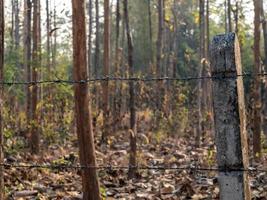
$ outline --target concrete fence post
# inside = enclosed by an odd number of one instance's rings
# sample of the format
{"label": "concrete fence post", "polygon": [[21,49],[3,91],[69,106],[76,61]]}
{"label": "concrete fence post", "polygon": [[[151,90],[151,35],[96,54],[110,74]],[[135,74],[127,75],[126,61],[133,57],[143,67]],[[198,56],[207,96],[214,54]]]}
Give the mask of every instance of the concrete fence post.
{"label": "concrete fence post", "polygon": [[212,82],[215,129],[215,139],[217,151],[217,161],[219,169],[219,177],[220,199],[223,200],[251,200],[250,193],[248,173],[248,150],[246,126],[246,121],[244,97],[243,77],[241,76],[242,72],[240,49],[237,36],[233,33],[227,33],[229,34],[215,36],[212,42],[211,49],[211,68],[213,77]]}

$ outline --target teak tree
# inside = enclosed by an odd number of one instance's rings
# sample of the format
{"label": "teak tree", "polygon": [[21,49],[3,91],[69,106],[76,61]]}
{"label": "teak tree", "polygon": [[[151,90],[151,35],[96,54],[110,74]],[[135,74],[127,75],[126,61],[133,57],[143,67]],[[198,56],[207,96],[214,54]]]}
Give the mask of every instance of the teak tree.
{"label": "teak tree", "polygon": [[[261,0],[261,4],[262,26],[263,31],[264,45],[264,71],[267,72],[267,20],[265,16],[264,10],[263,1]],[[264,95],[263,100],[264,98],[263,107],[263,126],[263,130],[265,135],[267,136],[267,82],[266,80],[264,87]]]}
{"label": "teak tree", "polygon": [[[91,117],[91,110],[90,106],[88,84],[81,83],[74,85],[75,106],[76,121],[78,138],[79,148],[80,164],[85,167],[82,170],[82,175],[83,197],[84,200],[101,200],[100,196],[99,185],[96,168],[97,164],[96,161],[94,141]],[[79,82],[79,81],[87,79],[87,59],[86,36],[85,13],[85,4],[84,0],[72,0],[73,22],[73,56],[74,68],[73,72],[74,80]]]}
{"label": "teak tree", "polygon": [[[110,19],[109,21],[110,15],[110,7],[109,9],[110,4],[109,0],[104,0],[104,55],[103,59],[104,63],[104,70],[103,68],[104,75],[105,77],[109,76],[110,64]],[[109,125],[109,82],[108,80],[103,82],[103,111],[104,121],[102,137],[102,142],[106,142],[107,140]]]}
{"label": "teak tree", "polygon": [[[25,75],[25,79],[29,82],[31,81],[31,46],[32,42],[31,37],[31,31],[32,25],[31,27],[32,15],[32,4],[31,0],[24,0],[24,45],[24,69],[26,73]],[[28,124],[30,124],[31,118],[31,94],[30,85],[26,85],[26,113]]]}
{"label": "teak tree", "polygon": [[[260,88],[260,77],[257,76],[254,81],[253,96],[254,100],[253,111],[253,147],[254,159],[259,160],[261,156],[261,109]],[[254,20],[254,73],[256,74],[260,73],[261,64],[260,51],[260,38],[261,34],[260,27],[260,19],[261,11],[260,7],[261,5],[260,0],[254,0],[254,15],[255,13]]]}
{"label": "teak tree", "polygon": [[89,34],[88,32],[88,76],[89,78],[92,77],[93,73],[92,72],[91,57],[92,45],[92,41],[93,25],[93,15],[92,11],[93,7],[92,8],[93,4],[92,0],[89,0],[88,5],[88,18],[89,16],[88,30]]}
{"label": "teak tree", "polygon": [[[0,79],[1,83],[3,81],[4,63],[4,23],[5,25],[4,16],[4,0],[0,0]],[[4,150],[3,146],[4,144],[3,139],[4,141],[3,132],[3,117],[2,113],[3,105],[3,85],[1,85],[0,88],[0,163],[3,163],[4,161],[4,155],[3,150]],[[0,166],[0,200],[4,200],[4,190],[5,192],[4,183],[4,167],[2,166]]]}
{"label": "teak tree", "polygon": [[[134,82],[130,81],[129,84],[129,90],[130,98],[129,102],[130,110],[130,148],[129,167],[128,178],[134,178],[136,175],[136,170],[137,162],[136,157],[137,152],[136,135],[136,114],[135,99]],[[128,0],[123,0],[124,6],[124,14],[126,29],[127,39],[128,51],[128,55],[129,75],[132,77],[134,73],[133,58],[133,44],[132,37],[130,31],[129,17],[128,8]]]}
{"label": "teak tree", "polygon": [[[33,59],[32,66],[32,80],[33,82],[37,82],[38,78],[38,70],[40,66],[41,62],[41,30],[40,9],[40,0],[34,0],[33,3],[33,38],[32,61]],[[30,141],[31,149],[32,153],[37,154],[39,153],[40,137],[37,124],[38,124],[37,110],[38,96],[38,88],[37,84],[32,85],[31,100],[31,143]]]}

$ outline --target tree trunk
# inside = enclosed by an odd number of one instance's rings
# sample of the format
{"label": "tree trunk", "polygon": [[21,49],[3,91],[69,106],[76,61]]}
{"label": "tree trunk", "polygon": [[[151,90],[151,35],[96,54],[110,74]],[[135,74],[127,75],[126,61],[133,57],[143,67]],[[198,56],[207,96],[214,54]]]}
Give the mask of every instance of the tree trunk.
{"label": "tree trunk", "polygon": [[96,30],[95,37],[95,61],[94,65],[95,75],[98,79],[99,76],[99,71],[100,65],[99,61],[100,49],[100,34],[99,17],[99,0],[95,0],[95,24],[96,28],[95,32]]}
{"label": "tree trunk", "polygon": [[53,43],[52,58],[52,67],[54,68],[56,67],[57,51],[57,18],[56,5],[54,5],[53,18],[53,27],[54,25],[53,31],[54,29],[53,34]]}
{"label": "tree trunk", "polygon": [[[129,167],[128,178],[131,179],[135,177],[136,175],[136,169],[137,163],[136,156],[137,152],[136,137],[136,116],[135,99],[134,82],[130,80],[129,84],[129,88],[130,100],[129,104],[130,108],[130,148]],[[124,14],[126,29],[127,38],[128,50],[128,57],[129,73],[130,77],[133,77],[134,73],[133,58],[133,46],[132,37],[130,31],[129,17],[128,8],[128,0],[124,0]]]}
{"label": "tree trunk", "polygon": [[19,4],[18,0],[14,0],[14,16],[15,22],[14,20],[15,24],[13,25],[15,25],[14,29],[15,45],[15,49],[18,50],[19,45],[20,41],[20,37],[19,32],[20,28],[19,26],[20,22],[19,17]]}
{"label": "tree trunk", "polygon": [[12,52],[13,54],[14,46],[14,34],[15,18],[15,0],[11,0],[11,24],[10,35],[11,39],[10,46],[10,52]]}
{"label": "tree trunk", "polygon": [[89,30],[88,39],[88,78],[91,78],[93,74],[92,75],[91,63],[91,59],[92,43],[92,39],[93,25],[93,21],[92,8],[93,10],[92,4],[92,0],[89,0],[88,7],[89,23],[88,32]]}
{"label": "tree trunk", "polygon": [[46,43],[47,53],[47,63],[48,77],[50,80],[51,70],[51,56],[50,58],[51,53],[51,49],[50,34],[51,29],[50,24],[50,11],[49,0],[46,0],[46,23],[47,39]]}
{"label": "tree trunk", "polygon": [[[104,64],[104,77],[105,77],[109,76],[110,60],[110,23],[109,19],[110,15],[110,7],[109,9],[110,4],[109,0],[104,0],[104,58],[103,56]],[[104,144],[107,140],[109,125],[109,84],[108,80],[103,82],[103,109],[104,121],[102,137],[102,142],[104,142]]]}
{"label": "tree trunk", "polygon": [[[200,59],[199,61],[200,67],[198,76],[201,77],[203,74],[204,68],[204,64],[205,60],[203,60],[205,56],[205,13],[205,4],[204,0],[199,0],[199,14],[200,22],[199,20],[200,38],[200,47],[199,51]],[[200,140],[201,136],[203,133],[203,109],[203,81],[201,80],[197,80],[199,81],[198,84],[198,128],[196,140],[196,146],[199,146],[200,144]]]}
{"label": "tree trunk", "polygon": [[[32,77],[32,81],[35,82],[38,80],[38,69],[40,65],[41,60],[40,59],[41,44],[40,41],[41,40],[40,31],[41,27],[40,26],[41,21],[40,20],[40,0],[34,0],[33,3],[33,54],[33,58]],[[33,84],[32,89],[32,94],[31,99],[32,97],[31,104],[31,149],[32,153],[37,154],[39,153],[40,138],[38,130],[38,125],[37,110],[38,92],[38,88],[37,84]]]}
{"label": "tree trunk", "polygon": [[[31,31],[32,9],[32,5],[31,0],[24,0],[24,69],[26,73],[25,76],[25,77],[28,83],[29,82],[31,81],[31,36]],[[26,109],[27,121],[29,125],[31,121],[31,94],[30,85],[27,85],[26,88]]]}
{"label": "tree trunk", "polygon": [[[153,45],[152,36],[152,20],[151,5],[151,0],[148,0],[148,21],[149,35],[150,53],[150,65],[154,64],[153,63],[153,48],[152,43]],[[149,70],[146,71],[149,73]]]}
{"label": "tree trunk", "polygon": [[[265,54],[264,63],[264,72],[267,72],[267,22],[264,11],[263,2],[262,0],[261,2],[261,6],[262,12],[261,10],[262,18],[262,26],[263,30],[264,46],[264,56]],[[267,80],[265,77],[264,89],[263,106],[263,122],[262,120],[263,127],[263,131],[266,136],[267,136]]]}
{"label": "tree trunk", "polygon": [[228,24],[227,22],[228,25],[227,30],[228,28],[228,32],[232,32],[232,26],[231,11],[232,7],[231,2],[231,0],[227,0],[227,20]]}
{"label": "tree trunk", "polygon": [[[115,75],[116,77],[121,76],[120,71],[120,63],[121,53],[119,45],[120,31],[120,23],[121,19],[120,6],[120,0],[117,0],[116,5],[116,31],[115,50]],[[122,83],[120,82],[115,82],[115,93],[114,97],[113,114],[114,112],[113,119],[114,117],[113,124],[115,130],[116,130],[119,124],[120,118],[120,114],[121,102],[120,97],[121,99],[121,89]]]}
{"label": "tree trunk", "polygon": [[[256,76],[254,84],[254,88],[253,95],[254,99],[253,112],[253,151],[255,160],[260,160],[261,156],[261,120],[260,113],[261,109],[260,94],[260,80],[258,76]],[[260,73],[261,64],[260,53],[260,19],[261,7],[260,0],[254,0],[254,10],[255,14],[254,21],[254,68],[254,74],[256,74]]]}
{"label": "tree trunk", "polygon": [[[0,0],[0,79],[1,83],[3,81],[4,65],[4,23],[5,25],[4,16],[4,0]],[[3,90],[4,88],[2,84],[0,87],[0,163],[4,163],[4,148],[3,125],[3,118],[2,114],[3,106]],[[5,190],[4,185],[4,167],[2,166],[0,166],[0,200],[4,200],[4,194]]]}
{"label": "tree trunk", "polygon": [[[82,175],[83,197],[84,200],[101,200],[100,196],[99,185],[96,168],[96,161],[94,141],[92,126],[91,116],[90,99],[89,95],[88,84],[74,84],[76,122],[79,146],[79,150],[80,162],[82,166],[88,166],[82,170]],[[75,82],[76,81],[86,80],[87,76],[87,68],[86,33],[84,0],[72,0],[73,22],[73,49],[74,71],[73,73]]]}
{"label": "tree trunk", "polygon": [[162,46],[163,30],[163,0],[158,0],[158,31],[157,48],[157,62],[156,66],[157,70],[157,76],[160,77],[161,77],[161,71],[162,63],[161,65],[162,58],[161,60],[162,54]]}
{"label": "tree trunk", "polygon": [[236,1],[236,3],[234,13],[235,27],[235,33],[238,34],[239,34],[239,1]]}

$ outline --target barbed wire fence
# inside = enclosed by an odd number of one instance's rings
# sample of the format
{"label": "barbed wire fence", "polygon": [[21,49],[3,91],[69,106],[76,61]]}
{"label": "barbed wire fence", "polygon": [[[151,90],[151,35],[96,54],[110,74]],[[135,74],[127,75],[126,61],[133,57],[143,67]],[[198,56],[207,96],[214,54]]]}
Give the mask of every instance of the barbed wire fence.
{"label": "barbed wire fence", "polygon": [[212,76],[208,76],[194,77],[195,76],[184,77],[178,78],[180,77],[158,77],[154,78],[144,77],[122,77],[106,76],[98,78],[89,79],[83,80],[69,80],[59,79],[51,80],[29,81],[2,81],[1,80],[0,85],[5,85],[9,86],[14,85],[30,85],[51,84],[71,84],[69,85],[78,84],[82,84],[99,82],[104,81],[123,81],[130,82],[128,81],[139,82],[145,82],[166,81],[192,81],[196,80],[215,79],[233,79],[239,77],[246,77],[251,78],[262,77],[266,77],[267,73],[258,73],[256,74],[249,72],[241,74],[233,75],[230,76],[226,74],[221,74]]}
{"label": "barbed wire fence", "polygon": [[[44,164],[32,163],[26,163],[6,162],[4,163],[0,163],[0,167],[7,169],[13,168],[38,169],[64,170],[86,170],[90,169],[105,170],[129,170],[129,168],[134,168],[138,170],[154,170],[163,171],[167,170],[176,171],[184,171],[217,172],[231,172],[236,171],[240,172],[257,173],[267,173],[267,169],[257,168],[253,167],[245,168],[226,168],[209,167],[187,166],[173,167],[161,165],[157,166],[120,166],[108,165],[90,166],[86,166],[66,164],[58,164],[48,163]],[[93,84],[97,82],[108,81],[139,82],[147,82],[170,81],[182,81],[180,82],[195,81],[207,80],[220,79],[222,80],[227,79],[235,79],[241,77],[253,79],[258,78],[267,78],[267,73],[260,73],[256,74],[251,72],[245,72],[242,74],[230,75],[221,73],[210,76],[202,76],[200,77],[196,76],[180,77],[120,77],[108,76],[97,78],[82,80],[68,80],[60,79],[50,80],[28,81],[4,81],[0,82],[0,85],[6,86],[21,85],[31,86],[31,85],[54,84],[64,84],[68,85],[83,84]]]}

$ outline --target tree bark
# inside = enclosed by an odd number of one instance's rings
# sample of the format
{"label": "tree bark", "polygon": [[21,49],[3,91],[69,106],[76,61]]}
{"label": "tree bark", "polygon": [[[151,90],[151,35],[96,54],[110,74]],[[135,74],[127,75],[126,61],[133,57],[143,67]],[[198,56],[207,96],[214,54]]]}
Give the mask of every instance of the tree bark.
{"label": "tree bark", "polygon": [[[151,5],[151,0],[148,0],[148,23],[149,33],[150,49],[150,65],[152,65],[153,61],[153,48],[152,43],[153,45],[153,40],[152,35],[153,37],[152,30],[152,20]],[[149,73],[149,70],[146,71]]]}
{"label": "tree bark", "polygon": [[[33,3],[33,48],[32,53],[33,57],[32,74],[32,81],[35,82],[38,80],[38,69],[40,65],[40,52],[41,48],[40,39],[40,22],[40,0],[34,0]],[[31,151],[34,155],[39,153],[40,138],[38,130],[37,108],[38,96],[38,88],[37,84],[33,84],[32,86],[31,105]]]}
{"label": "tree bark", "polygon": [[[74,85],[75,104],[76,121],[78,138],[79,146],[79,150],[80,162],[82,166],[86,166],[89,168],[83,168],[82,173],[83,199],[86,200],[101,200],[100,196],[99,185],[96,168],[96,161],[94,141],[92,125],[91,116],[90,99],[88,87],[88,84],[84,84],[80,83]],[[86,34],[85,15],[84,0],[72,0],[73,22],[73,51],[74,69],[73,73],[75,81],[87,80],[87,67]]]}
{"label": "tree bark", "polygon": [[[260,113],[261,109],[260,94],[260,80],[258,76],[256,76],[254,84],[253,99],[254,97],[253,114],[253,151],[255,160],[260,160],[261,156],[261,120]],[[254,74],[256,74],[260,73],[261,64],[260,53],[260,15],[261,11],[260,6],[260,0],[254,0],[254,11],[255,15],[254,20]]]}
{"label": "tree bark", "polygon": [[51,68],[51,46],[50,33],[51,29],[50,22],[50,7],[49,0],[46,0],[46,29],[47,39],[46,43],[47,53],[47,63],[48,77],[50,80]]}
{"label": "tree bark", "polygon": [[236,3],[234,13],[235,27],[235,33],[238,34],[239,34],[239,4],[240,6],[239,1],[236,0]]}
{"label": "tree bark", "polygon": [[93,74],[92,75],[93,70],[92,72],[91,57],[92,45],[92,41],[93,25],[93,21],[92,8],[93,10],[92,4],[92,0],[89,0],[88,7],[89,22],[88,26],[89,24],[88,31],[89,29],[88,40],[88,78],[91,78]]}
{"label": "tree bark", "polygon": [[54,29],[53,36],[53,43],[52,58],[52,67],[54,68],[56,67],[57,51],[57,18],[56,5],[54,5],[53,16],[53,27],[54,25],[53,31]]}
{"label": "tree bark", "polygon": [[[110,19],[109,21],[110,15],[110,7],[109,9],[110,4],[109,0],[104,0],[104,58],[103,56],[104,64],[104,77],[105,77],[109,76],[110,64]],[[109,81],[107,80],[108,81],[104,81],[102,86],[103,88],[103,109],[104,121],[102,137],[102,142],[106,143],[108,134],[109,124]]]}
{"label": "tree bark", "polygon": [[231,2],[231,0],[227,0],[227,15],[228,29],[227,27],[228,31],[228,32],[232,32],[232,26],[231,11],[232,7]]}
{"label": "tree bark", "polygon": [[158,31],[157,48],[157,62],[156,66],[157,70],[157,76],[160,77],[161,75],[161,71],[162,63],[161,65],[162,58],[161,60],[162,54],[162,46],[163,30],[163,12],[163,0],[158,0]]}
{"label": "tree bark", "polygon": [[14,34],[15,38],[15,49],[17,50],[19,46],[20,40],[20,36],[19,29],[20,31],[19,23],[20,25],[19,14],[19,4],[18,0],[14,0],[14,14],[15,22],[14,20],[15,24]]}
{"label": "tree bark", "polygon": [[99,0],[95,0],[95,24],[96,28],[95,39],[95,58],[94,62],[95,61],[94,65],[95,75],[98,79],[99,76],[99,71],[100,65],[99,67],[100,62],[99,64],[100,47],[100,33],[99,16]]}
{"label": "tree bark", "polygon": [[[24,0],[24,68],[26,73],[25,75],[27,82],[30,82],[31,80],[31,46],[32,42],[31,37],[31,33],[32,9],[32,4],[31,0]],[[31,94],[30,85],[27,85],[26,88],[26,109],[27,121],[29,125],[31,121]]]}
{"label": "tree bark", "polygon": [[[203,60],[205,57],[205,12],[205,4],[204,0],[199,0],[199,23],[200,37],[200,41],[199,56],[200,54],[199,62],[200,66],[198,75],[199,75],[200,78],[203,74],[204,68],[204,64],[205,60]],[[198,129],[196,139],[196,146],[199,146],[200,144],[201,135],[203,134],[203,110],[203,85],[204,85],[202,80],[199,80],[198,85]]]}
{"label": "tree bark", "polygon": [[[136,169],[137,163],[136,156],[137,152],[136,137],[136,116],[135,99],[134,82],[130,80],[129,84],[129,88],[130,100],[129,104],[130,108],[130,148],[129,167],[128,178],[131,179],[135,177],[136,175]],[[128,0],[124,0],[124,14],[126,30],[127,37],[128,51],[128,57],[129,73],[130,77],[133,77],[134,73],[133,58],[133,44],[132,37],[130,31],[129,17],[128,8]]]}
{"label": "tree bark", "polygon": [[[0,0],[0,79],[1,83],[3,81],[4,65],[4,28],[5,24],[4,15],[4,0]],[[0,163],[4,163],[4,147],[3,124],[3,117],[2,113],[3,107],[3,91],[4,89],[2,84],[0,87]],[[4,183],[4,167],[2,166],[0,166],[0,200],[4,200],[4,190],[5,192]]]}
{"label": "tree bark", "polygon": [[[261,10],[262,18],[262,26],[263,30],[264,46],[264,56],[265,54],[264,63],[264,72],[267,72],[267,22],[264,11],[263,2],[262,0],[261,2],[261,6],[262,12]],[[267,136],[267,79],[265,78],[264,90],[263,107],[263,122],[262,120],[263,127],[263,131],[266,136]]]}

